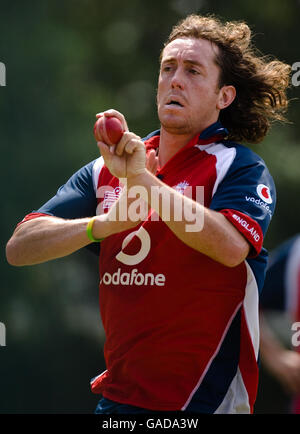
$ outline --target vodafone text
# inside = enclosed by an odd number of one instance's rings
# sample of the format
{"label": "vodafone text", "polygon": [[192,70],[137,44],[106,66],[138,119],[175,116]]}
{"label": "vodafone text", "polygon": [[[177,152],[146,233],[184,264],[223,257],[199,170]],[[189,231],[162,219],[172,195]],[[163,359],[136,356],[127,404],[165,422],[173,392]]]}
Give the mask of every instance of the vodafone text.
{"label": "vodafone text", "polygon": [[[171,221],[171,216],[176,221],[184,221],[189,222],[185,226],[187,232],[198,232],[203,229],[204,219],[204,208],[195,206],[196,202],[203,205],[204,203],[204,186],[197,186],[193,187],[183,183],[180,184],[180,188],[173,187],[182,194],[171,196],[169,188],[154,186],[151,189],[150,198],[145,187],[141,186],[136,186],[132,187],[127,191],[127,179],[120,179],[120,186],[114,188],[111,186],[102,186],[97,189],[97,198],[101,200],[97,207],[97,216],[111,208],[109,215],[111,221],[130,221],[134,222],[147,220],[158,221],[160,217],[164,221]],[[120,198],[118,209],[111,206]],[[193,197],[193,190],[195,194],[194,200],[184,200],[184,196],[190,199]],[[150,216],[148,206],[151,203],[152,208]],[[128,194],[121,194],[125,189]],[[184,188],[181,187],[184,184]]]}
{"label": "vodafone text", "polygon": [[257,205],[264,207],[270,215],[271,216],[272,216],[272,212],[269,206],[263,201],[254,197],[245,196],[246,201],[248,202],[252,202],[256,204]]}
{"label": "vodafone text", "polygon": [[139,286],[144,285],[149,286],[147,285],[154,286],[152,285],[160,286],[164,286],[166,278],[163,274],[158,274],[154,275],[153,273],[145,273],[147,274],[138,273],[138,271],[135,267],[130,273],[125,272],[121,274],[121,268],[118,268],[118,270],[112,274],[106,272],[103,276],[102,283],[106,285],[123,285],[127,286],[131,285],[135,285]]}

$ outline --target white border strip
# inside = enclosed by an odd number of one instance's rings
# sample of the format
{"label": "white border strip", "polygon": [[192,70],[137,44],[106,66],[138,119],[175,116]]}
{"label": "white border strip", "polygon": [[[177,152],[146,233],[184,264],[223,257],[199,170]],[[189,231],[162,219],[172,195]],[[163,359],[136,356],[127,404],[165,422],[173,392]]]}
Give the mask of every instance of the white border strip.
{"label": "white border strip", "polygon": [[236,156],[236,148],[232,147],[229,148],[221,144],[214,143],[209,145],[196,145],[196,147],[202,151],[204,151],[215,156],[217,161],[216,162],[216,168],[217,176],[213,190],[212,197],[215,193],[219,185],[222,181],[227,173]]}
{"label": "white border strip", "polygon": [[257,361],[259,350],[260,333],[259,330],[259,296],[257,283],[253,272],[246,260],[245,262],[247,269],[247,281],[245,294],[244,301],[244,307],[245,317],[249,333],[251,338],[256,359]]}
{"label": "white border strip", "polygon": [[93,385],[96,380],[98,379],[108,371],[106,370],[104,371],[100,374],[95,377],[93,377],[90,381],[90,385]]}
{"label": "white border strip", "polygon": [[97,193],[98,183],[100,172],[104,165],[104,160],[102,156],[100,156],[95,162],[92,169],[93,184],[94,188],[95,194]]}

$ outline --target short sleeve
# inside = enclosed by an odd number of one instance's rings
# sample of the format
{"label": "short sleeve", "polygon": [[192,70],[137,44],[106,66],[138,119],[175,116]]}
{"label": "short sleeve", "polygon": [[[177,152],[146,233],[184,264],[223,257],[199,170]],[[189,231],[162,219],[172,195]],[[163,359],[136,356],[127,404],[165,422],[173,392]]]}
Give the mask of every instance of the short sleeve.
{"label": "short sleeve", "polygon": [[96,161],[93,161],[79,170],[63,185],[57,191],[56,195],[38,209],[37,212],[51,215],[67,219],[71,219],[87,217],[95,215],[96,211],[97,203],[93,180],[93,167]]}
{"label": "short sleeve", "polygon": [[[97,177],[102,164],[98,165],[100,158],[91,162],[80,169],[74,174],[70,178],[66,183],[59,188],[55,196],[54,196],[37,210],[32,211],[31,213],[25,216],[21,223],[39,217],[46,215],[68,219],[73,219],[96,216],[97,200],[96,195]],[[96,250],[95,249],[92,244],[92,250]],[[100,251],[98,247],[96,251]],[[95,166],[97,169],[95,172]]]}
{"label": "short sleeve", "polygon": [[260,253],[263,244],[263,240],[275,209],[276,201],[276,192],[274,182],[263,160],[249,149],[240,145],[236,145],[233,161],[219,184],[211,201],[210,208],[221,212],[244,236],[252,246],[250,257],[254,257]]}

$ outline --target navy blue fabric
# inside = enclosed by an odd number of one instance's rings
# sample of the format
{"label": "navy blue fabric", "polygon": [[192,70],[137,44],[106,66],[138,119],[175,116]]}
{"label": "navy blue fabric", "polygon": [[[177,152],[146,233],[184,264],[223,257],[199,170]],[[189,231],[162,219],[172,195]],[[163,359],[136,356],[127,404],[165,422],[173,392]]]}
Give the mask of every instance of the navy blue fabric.
{"label": "navy blue fabric", "polygon": [[110,400],[106,398],[102,397],[98,403],[96,408],[95,410],[95,414],[165,414],[165,412],[161,411],[155,411],[138,407],[125,404],[118,403]]}
{"label": "navy blue fabric", "polygon": [[55,196],[39,208],[37,212],[43,213],[67,219],[84,218],[84,217],[95,216],[97,204],[96,196],[93,184],[92,170],[95,160],[78,170],[64,185],[59,188]]}
{"label": "navy blue fabric", "polygon": [[[224,179],[220,184],[211,201],[210,208],[215,210],[232,209],[247,215],[257,222],[260,226],[264,235],[266,233],[276,206],[276,190],[274,182],[264,162],[259,156],[249,149],[241,145],[232,142],[224,141],[223,144],[228,147],[234,147],[236,151],[236,156],[229,169]],[[260,254],[253,258],[249,257],[247,261],[251,268],[255,276],[259,292],[262,290],[268,261],[268,252],[263,247]],[[258,195],[256,190],[259,184],[263,184],[269,187],[272,199],[272,203],[268,204],[261,200]]]}
{"label": "navy blue fabric", "polygon": [[196,412],[200,409],[202,413],[210,414],[215,412],[222,402],[237,371],[240,353],[240,335],[241,313],[239,310],[233,320],[218,352],[211,364],[203,380],[186,409],[187,411]]}
{"label": "navy blue fabric", "polygon": [[[228,209],[233,209],[246,214],[258,222],[264,234],[265,234],[275,209],[276,201],[276,191],[274,182],[263,160],[259,156],[249,149],[241,145],[226,141],[222,143],[228,147],[234,147],[236,151],[236,156],[225,177],[218,187],[216,192],[211,201],[210,208],[215,210]],[[270,188],[271,195],[273,202],[270,204],[259,204],[246,199],[253,198],[259,200],[256,189],[259,184],[264,184]]]}
{"label": "navy blue fabric", "polygon": [[270,258],[263,289],[260,298],[260,307],[265,310],[273,310],[284,311],[286,307],[286,287],[285,283],[286,269],[287,264],[290,257],[290,253],[293,246],[299,235],[291,238],[286,241],[270,253]]}
{"label": "navy blue fabric", "polygon": [[202,139],[207,139],[212,136],[217,135],[221,135],[226,136],[228,135],[228,131],[227,129],[223,127],[223,126],[219,121],[217,122],[216,122],[207,128],[200,134],[199,138]]}

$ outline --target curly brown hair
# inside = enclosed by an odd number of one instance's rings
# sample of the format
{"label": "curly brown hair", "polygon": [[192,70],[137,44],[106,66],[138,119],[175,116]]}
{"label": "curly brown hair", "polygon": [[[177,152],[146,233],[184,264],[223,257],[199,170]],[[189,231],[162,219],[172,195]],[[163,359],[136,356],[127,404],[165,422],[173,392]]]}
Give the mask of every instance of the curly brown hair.
{"label": "curly brown hair", "polygon": [[286,92],[290,82],[291,66],[278,60],[272,60],[268,57],[261,55],[251,42],[251,31],[248,25],[244,22],[233,21],[224,23],[218,18],[212,15],[206,16],[190,15],[173,27],[164,47],[174,40],[181,37],[198,38],[209,40],[217,46],[215,61],[221,70],[219,82],[219,87],[226,85],[233,85],[236,90],[236,99],[226,108],[221,110],[219,119],[229,132],[228,138],[233,141],[253,143],[261,142],[269,130],[273,121],[288,122],[284,115],[288,106],[288,100]]}

